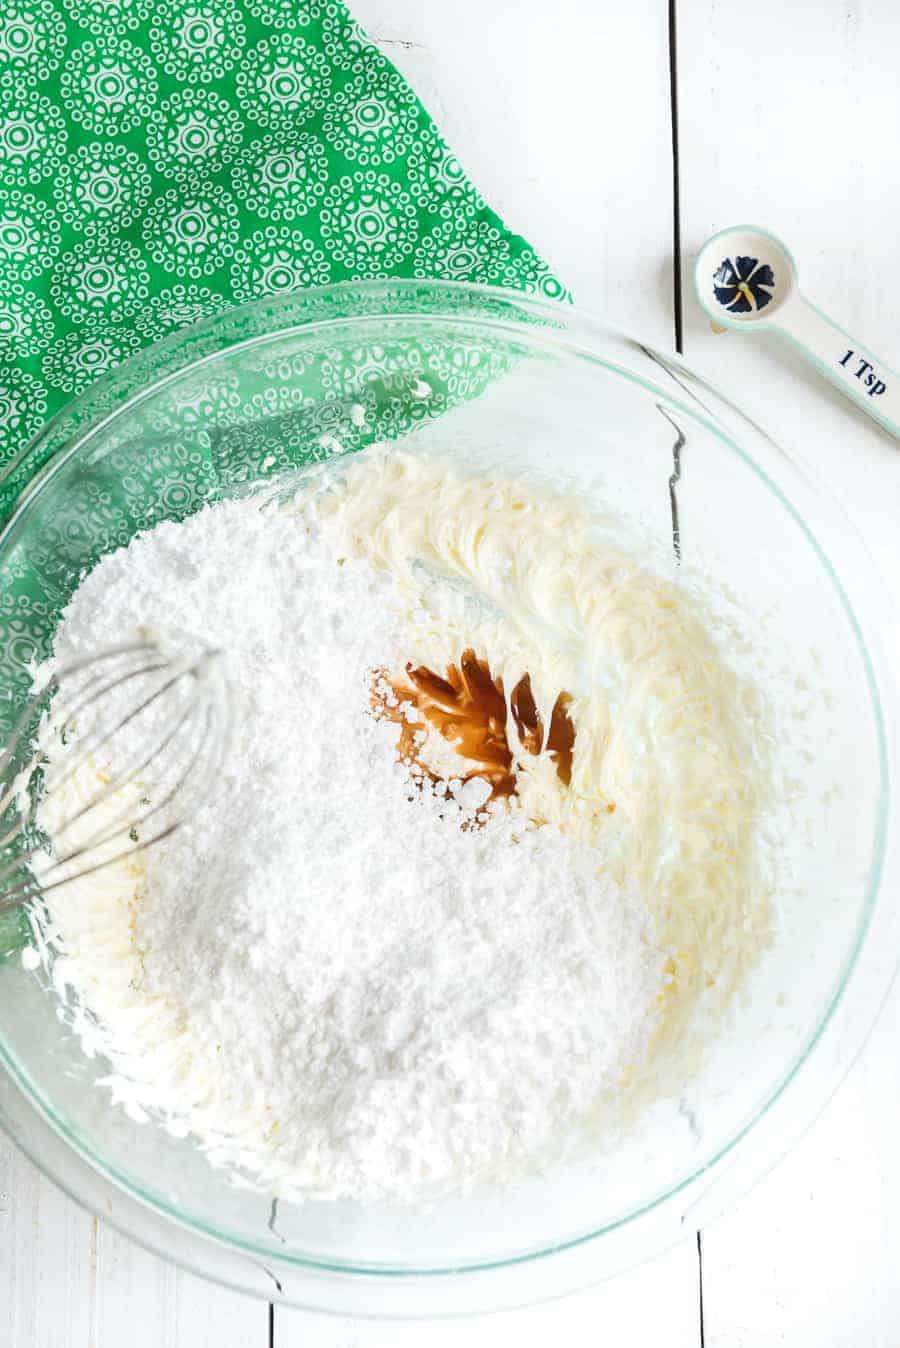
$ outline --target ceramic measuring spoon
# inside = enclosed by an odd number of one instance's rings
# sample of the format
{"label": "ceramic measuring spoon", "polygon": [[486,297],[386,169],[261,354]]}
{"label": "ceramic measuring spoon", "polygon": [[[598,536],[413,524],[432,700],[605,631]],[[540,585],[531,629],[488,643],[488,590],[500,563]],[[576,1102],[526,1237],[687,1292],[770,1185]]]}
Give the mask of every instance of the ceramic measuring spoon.
{"label": "ceramic measuring spoon", "polygon": [[723,230],[707,240],[697,256],[694,269],[695,290],[702,308],[715,323],[739,331],[771,331],[787,339],[836,386],[890,432],[900,438],[900,377],[861,343],[855,340],[800,292],[795,262],[784,243],[767,231],[748,225]]}

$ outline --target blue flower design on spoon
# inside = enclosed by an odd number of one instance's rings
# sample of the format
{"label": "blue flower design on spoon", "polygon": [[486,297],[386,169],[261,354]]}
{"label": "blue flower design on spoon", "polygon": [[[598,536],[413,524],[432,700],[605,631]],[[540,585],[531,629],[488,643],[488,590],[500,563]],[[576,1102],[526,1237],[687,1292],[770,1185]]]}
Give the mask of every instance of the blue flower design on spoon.
{"label": "blue flower design on spoon", "polygon": [[738,256],[734,260],[727,258],[722,261],[713,278],[715,297],[722,306],[733,313],[746,313],[763,309],[772,299],[771,289],[775,284],[774,273],[770,265],[752,257]]}

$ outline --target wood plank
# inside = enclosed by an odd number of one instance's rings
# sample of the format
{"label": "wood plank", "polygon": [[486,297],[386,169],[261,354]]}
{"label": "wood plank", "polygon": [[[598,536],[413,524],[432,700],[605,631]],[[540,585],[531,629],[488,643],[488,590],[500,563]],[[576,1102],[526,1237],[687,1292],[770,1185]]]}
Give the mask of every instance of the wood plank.
{"label": "wood plank", "polygon": [[86,1212],[40,1173],[17,1148],[0,1133],[0,1344],[14,1348],[120,1348],[123,1343],[135,1348],[266,1348],[268,1344],[268,1306],[197,1279],[155,1257]]}
{"label": "wood plank", "polygon": [[897,1037],[900,1032],[900,992],[898,988],[856,1068],[799,1146],[728,1216],[710,1226],[704,1234],[704,1313],[707,1348],[771,1348],[786,1344],[815,1344],[817,1348],[896,1348],[900,1323],[900,1286],[896,1275],[900,1250],[900,1154],[896,1142],[900,1100],[895,1067]]}
{"label": "wood plank", "polygon": [[269,1305],[238,1294],[195,1277],[152,1255],[101,1222],[97,1242],[97,1348],[119,1348],[124,1343],[136,1348],[268,1348]]}
{"label": "wood plank", "polygon": [[543,1348],[555,1342],[568,1348],[644,1348],[664,1344],[666,1348],[699,1348],[699,1296],[696,1253],[692,1243],[684,1243],[646,1264],[597,1287],[551,1303],[492,1315],[430,1322],[361,1321],[282,1310],[275,1311],[275,1348],[457,1348],[462,1341],[470,1348],[501,1348],[514,1344],[518,1348]]}
{"label": "wood plank", "polygon": [[558,0],[549,12],[538,0],[456,0],[451,4],[422,4],[420,0],[356,0],[352,8],[364,27],[415,88],[475,184],[511,228],[521,233],[549,260],[581,306],[620,321],[652,340],[672,346],[671,248],[673,219],[666,0],[634,0],[626,6]]}
{"label": "wood plank", "polygon": [[[900,195],[894,139],[900,115],[900,91],[890,55],[900,45],[900,12],[892,0],[825,0],[802,6],[759,0],[750,16],[715,0],[693,0],[679,8],[679,115],[686,356],[748,409],[840,499],[864,536],[885,577],[897,578],[899,557],[900,461],[897,444],[795,357],[766,336],[713,335],[693,297],[689,273],[691,256],[710,233],[733,223],[759,223],[782,235],[795,254],[804,290],[894,368],[900,366],[899,308],[891,286]],[[861,1060],[819,1122],[786,1160],[730,1215],[704,1232],[705,1342],[709,1348],[768,1348],[777,1344],[815,1344],[820,1348],[897,1344],[900,1310],[896,1271],[900,1259],[900,1168],[896,1139],[900,1100],[895,1063],[900,997],[895,995]],[[900,628],[889,614],[884,635],[900,653]]]}
{"label": "wood plank", "polygon": [[15,1348],[84,1348],[95,1341],[95,1322],[97,1263],[97,1223],[50,1182],[0,1132],[0,1343]]}
{"label": "wood plank", "polygon": [[766,335],[714,334],[694,298],[689,266],[698,247],[715,230],[742,222],[762,224],[782,236],[796,255],[802,287],[824,309],[895,369],[900,365],[899,307],[890,280],[895,264],[895,223],[900,216],[900,176],[894,171],[900,91],[888,53],[900,47],[900,11],[893,0],[827,0],[797,7],[777,0],[759,0],[750,19],[716,0],[692,0],[679,16],[679,95],[686,357],[744,405],[844,503],[888,577],[896,574],[900,468],[896,442],[775,338]]}

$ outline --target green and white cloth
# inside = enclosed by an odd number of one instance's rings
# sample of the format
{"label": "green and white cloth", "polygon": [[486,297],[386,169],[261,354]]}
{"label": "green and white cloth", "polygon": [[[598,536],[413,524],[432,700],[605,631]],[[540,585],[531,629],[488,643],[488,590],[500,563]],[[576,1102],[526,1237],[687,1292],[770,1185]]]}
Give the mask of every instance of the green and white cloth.
{"label": "green and white cloth", "polygon": [[99,376],[145,345],[203,316],[263,295],[349,279],[392,276],[439,277],[507,285],[562,298],[565,289],[523,238],[510,233],[474,188],[404,79],[372,44],[337,0],[0,0],[0,471],[52,414]]}

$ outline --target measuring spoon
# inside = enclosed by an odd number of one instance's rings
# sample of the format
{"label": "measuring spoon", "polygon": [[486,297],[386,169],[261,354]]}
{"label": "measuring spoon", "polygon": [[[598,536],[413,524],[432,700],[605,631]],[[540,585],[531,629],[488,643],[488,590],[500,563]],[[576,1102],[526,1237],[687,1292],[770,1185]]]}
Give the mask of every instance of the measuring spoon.
{"label": "measuring spoon", "polygon": [[750,226],[737,226],[716,233],[704,245],[695,259],[694,283],[700,305],[714,323],[739,331],[772,331],[787,339],[842,392],[894,435],[900,438],[900,377],[811,302],[800,292],[796,264],[784,243],[766,230]]}

